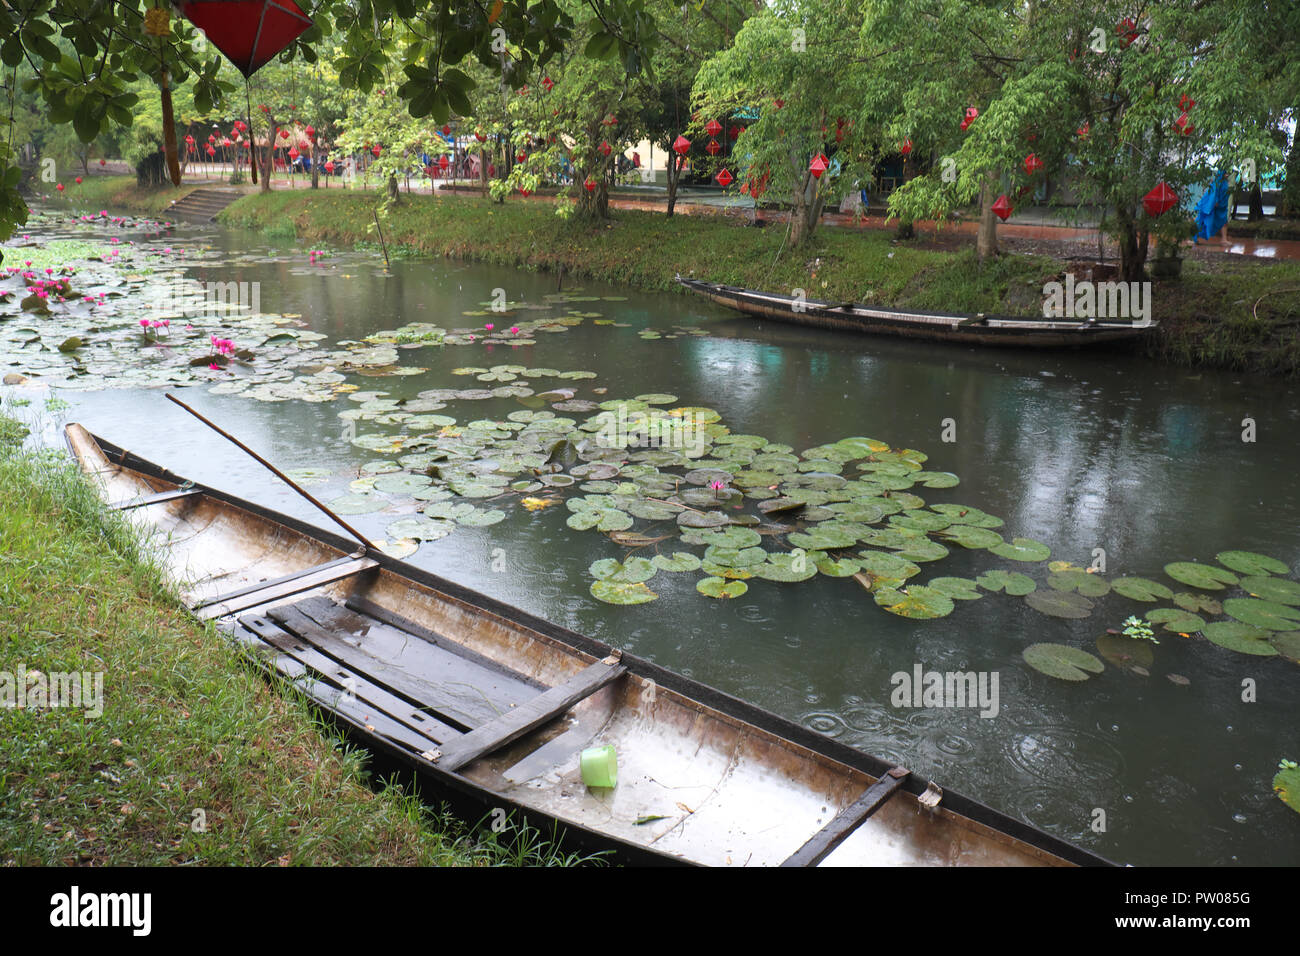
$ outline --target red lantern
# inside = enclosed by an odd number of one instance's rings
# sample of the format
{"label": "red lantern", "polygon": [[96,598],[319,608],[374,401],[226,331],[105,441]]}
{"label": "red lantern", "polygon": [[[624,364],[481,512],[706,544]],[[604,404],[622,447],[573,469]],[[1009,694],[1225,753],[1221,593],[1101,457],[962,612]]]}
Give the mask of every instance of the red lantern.
{"label": "red lantern", "polygon": [[783,108],[786,102],[782,99],[775,99],[775,108],[779,110]]}
{"label": "red lantern", "polygon": [[302,33],[313,25],[313,21],[291,0],[241,0],[235,3],[213,2],[206,0],[177,0],[180,13],[204,33],[206,38],[226,56],[246,78],[287,47]]}
{"label": "red lantern", "polygon": [[194,136],[187,134],[185,138],[185,142],[190,145],[193,145],[195,142]]}
{"label": "red lantern", "polygon": [[706,147],[706,152],[712,156],[717,154],[721,149],[720,144],[715,140],[711,140]]}
{"label": "red lantern", "polygon": [[1177,195],[1166,183],[1160,182],[1149,192],[1143,198],[1142,202],[1145,210],[1149,216],[1154,217],[1162,215],[1177,204],[1178,199]]}
{"label": "red lantern", "polygon": [[820,179],[820,176],[825,172],[829,165],[827,158],[824,154],[820,153],[813,158],[810,164],[809,169],[815,179]]}
{"label": "red lantern", "polygon": [[1138,37],[1137,25],[1132,19],[1126,17],[1117,24],[1115,33],[1123,38],[1123,46],[1126,48],[1134,42]]}
{"label": "red lantern", "polygon": [[245,149],[251,149],[251,142],[248,140],[242,140],[241,146]]}
{"label": "red lantern", "polygon": [[711,120],[705,127],[706,131],[711,138],[716,136],[722,132],[722,126],[716,120]]}
{"label": "red lantern", "polygon": [[1086,139],[1090,136],[1090,121],[1086,121],[1077,131],[1077,135],[1081,138]]}
{"label": "red lantern", "polygon": [[279,129],[279,134],[280,138],[285,139],[289,139],[289,133],[287,129]]}
{"label": "red lantern", "polygon": [[1196,102],[1190,98],[1186,93],[1180,96],[1178,103],[1180,110],[1185,112],[1195,106]]}
{"label": "red lantern", "polygon": [[554,83],[549,76],[545,76],[542,81],[542,85],[546,92],[550,92],[554,88]]}
{"label": "red lantern", "polygon": [[1194,131],[1195,127],[1190,121],[1187,113],[1183,111],[1173,124],[1174,128],[1183,136],[1189,136]]}
{"label": "red lantern", "polygon": [[441,128],[441,133],[445,136],[449,136],[451,132],[451,128],[449,124],[444,124]]}
{"label": "red lantern", "polygon": [[991,207],[994,214],[998,216],[1000,220],[1005,221],[1012,213],[1012,206],[1007,196],[1002,193]]}
{"label": "red lantern", "polygon": [[965,132],[971,124],[979,115],[978,109],[974,107],[970,107],[965,110],[964,117],[960,125],[961,130]]}
{"label": "red lantern", "polygon": [[516,158],[519,163],[524,163],[527,159],[529,155],[525,152],[521,151],[517,154]]}
{"label": "red lantern", "polygon": [[209,157],[215,156],[215,149],[211,143],[206,148],[206,152]]}
{"label": "red lantern", "polygon": [[82,181],[82,177],[78,176],[74,180],[76,184],[81,184],[83,180]]}
{"label": "red lantern", "polygon": [[900,154],[907,157],[913,149],[913,144],[910,138],[905,138],[899,150]]}
{"label": "red lantern", "polygon": [[617,125],[618,121],[614,114],[611,113],[606,116],[606,118],[602,121],[605,126],[611,126]]}
{"label": "red lantern", "polygon": [[719,184],[725,188],[733,181],[733,177],[725,167],[718,173],[716,178]]}
{"label": "red lantern", "polygon": [[214,134],[210,134],[208,138],[208,142],[211,143],[215,143],[216,139]]}
{"label": "red lantern", "polygon": [[313,126],[308,125],[305,129],[304,132],[307,138],[312,141],[315,142],[316,131]]}
{"label": "red lantern", "polygon": [[332,175],[335,169],[335,165],[332,160],[325,162],[323,167],[327,173]]}
{"label": "red lantern", "polygon": [[1035,153],[1030,153],[1024,161],[1024,166],[1027,175],[1031,176],[1044,166],[1043,161],[1037,157]]}
{"label": "red lantern", "polygon": [[224,147],[229,147],[232,145],[232,141],[228,137],[224,137],[221,141],[221,145]]}
{"label": "red lantern", "polygon": [[593,178],[589,177],[585,181],[584,186],[588,192],[592,192],[596,189],[597,183]]}
{"label": "red lantern", "polygon": [[102,158],[99,161],[99,165],[102,167],[106,165],[106,160]]}
{"label": "red lantern", "polygon": [[612,148],[607,141],[602,141],[598,149],[603,156],[607,157],[612,153]]}
{"label": "red lantern", "polygon": [[673,150],[680,156],[685,156],[690,148],[690,141],[683,136],[679,134],[672,146]]}
{"label": "red lantern", "polygon": [[296,147],[291,147],[288,152],[288,156],[291,161],[296,161],[300,154]]}
{"label": "red lantern", "polygon": [[728,134],[730,139],[734,140],[738,138],[740,134],[744,131],[743,127],[733,126],[729,128]]}
{"label": "red lantern", "polygon": [[65,187],[61,182],[56,185],[56,189],[60,192],[64,191]]}
{"label": "red lantern", "polygon": [[445,171],[450,166],[450,162],[447,156],[444,154],[438,158],[438,165],[441,170]]}
{"label": "red lantern", "polygon": [[486,138],[484,134],[476,131],[474,135],[477,141],[481,143],[485,141]]}
{"label": "red lantern", "polygon": [[519,190],[522,197],[526,198],[531,195],[531,190],[523,188]]}
{"label": "red lantern", "polygon": [[518,95],[522,96],[526,96],[528,92],[528,88],[527,83],[521,87],[517,91]]}
{"label": "red lantern", "polygon": [[382,152],[382,148],[377,143],[372,147],[371,152],[375,158],[379,158]]}

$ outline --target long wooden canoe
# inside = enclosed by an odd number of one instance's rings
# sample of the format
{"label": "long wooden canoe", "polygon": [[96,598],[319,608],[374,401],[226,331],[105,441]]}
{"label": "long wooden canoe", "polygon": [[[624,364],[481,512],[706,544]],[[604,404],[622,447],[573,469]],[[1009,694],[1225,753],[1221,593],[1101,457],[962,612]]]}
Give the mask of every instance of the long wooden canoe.
{"label": "long wooden canoe", "polygon": [[[107,501],[156,534],[168,570],[194,614],[216,622],[270,670],[291,681],[371,749],[400,761],[452,800],[519,815],[536,826],[558,821],[569,845],[614,850],[627,862],[732,865],[1106,865],[1106,860],[968,798],[752,705],[334,534],[210,487],[194,484],[72,424],[65,430],[70,449]],[[578,759],[584,747],[614,745],[619,763],[617,787],[591,791],[581,783]]]}
{"label": "long wooden canoe", "polygon": [[1123,342],[1139,338],[1158,324],[1141,325],[1123,321],[1005,317],[879,308],[859,304],[830,302],[754,291],[677,276],[676,282],[716,303],[759,318],[826,329],[873,334],[885,334],[962,344],[1007,347],[1066,348]]}

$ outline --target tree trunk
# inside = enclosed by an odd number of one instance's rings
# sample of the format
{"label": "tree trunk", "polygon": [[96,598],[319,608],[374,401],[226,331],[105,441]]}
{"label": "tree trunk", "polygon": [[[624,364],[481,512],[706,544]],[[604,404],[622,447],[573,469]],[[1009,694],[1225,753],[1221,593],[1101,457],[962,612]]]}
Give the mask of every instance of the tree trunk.
{"label": "tree trunk", "polygon": [[1252,222],[1262,220],[1264,216],[1262,201],[1262,192],[1257,179],[1252,185],[1249,193],[1248,204],[1249,211],[1248,212],[1247,220]]}
{"label": "tree trunk", "polygon": [[155,187],[170,183],[165,154],[160,151],[148,155],[136,167],[138,187]]}
{"label": "tree trunk", "polygon": [[[262,173],[260,184],[260,191],[264,193],[271,191],[271,176],[273,165],[273,144],[276,131],[275,123],[269,126],[268,144],[263,148],[260,161]],[[254,146],[249,149],[256,151],[256,147]]]}
{"label": "tree trunk", "polygon": [[483,196],[485,197],[489,194],[488,183],[488,162],[486,153],[481,147],[479,152],[480,164],[480,182]]}
{"label": "tree trunk", "polygon": [[993,193],[997,179],[997,174],[990,170],[984,176],[980,189],[980,216],[976,241],[976,249],[978,260],[983,261],[998,255],[996,231],[997,222],[992,206],[995,200]]}
{"label": "tree trunk", "polygon": [[390,172],[388,176],[386,188],[388,199],[395,202],[399,200],[399,195],[398,182],[395,173]]}
{"label": "tree trunk", "polygon": [[[1300,217],[1300,127],[1293,136],[1286,163],[1278,215],[1289,218]],[[1300,115],[1300,103],[1295,109],[1295,115]]]}
{"label": "tree trunk", "polygon": [[1120,206],[1116,208],[1117,228],[1117,237],[1119,249],[1121,280],[1128,282],[1140,282],[1146,280],[1145,265],[1148,250],[1149,234],[1146,228],[1139,230],[1131,208]]}
{"label": "tree trunk", "polygon": [[805,171],[799,186],[792,192],[793,206],[791,214],[791,232],[790,243],[792,248],[797,248],[809,240],[816,228],[824,201],[817,187],[818,181],[812,177],[811,172]]}
{"label": "tree trunk", "polygon": [[311,149],[311,189],[318,189],[320,181],[320,157],[322,150],[314,143]]}
{"label": "tree trunk", "polygon": [[677,191],[680,175],[680,164],[683,159],[670,151],[666,168],[667,202],[666,216],[671,218],[674,214]]}
{"label": "tree trunk", "polygon": [[895,238],[899,240],[910,240],[915,238],[915,232],[913,220],[910,218],[904,218],[900,217],[899,224],[897,228]]}

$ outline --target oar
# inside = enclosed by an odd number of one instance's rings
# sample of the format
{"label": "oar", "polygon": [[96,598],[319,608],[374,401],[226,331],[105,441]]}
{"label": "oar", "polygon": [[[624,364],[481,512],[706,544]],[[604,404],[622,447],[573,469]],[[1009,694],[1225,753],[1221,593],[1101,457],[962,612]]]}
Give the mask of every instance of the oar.
{"label": "oar", "polygon": [[361,543],[363,552],[373,546],[369,539],[353,528],[321,502],[297,484],[274,465],[200,413],[189,406],[169,392],[165,397],[192,415],[200,421],[234,444],[264,466]]}

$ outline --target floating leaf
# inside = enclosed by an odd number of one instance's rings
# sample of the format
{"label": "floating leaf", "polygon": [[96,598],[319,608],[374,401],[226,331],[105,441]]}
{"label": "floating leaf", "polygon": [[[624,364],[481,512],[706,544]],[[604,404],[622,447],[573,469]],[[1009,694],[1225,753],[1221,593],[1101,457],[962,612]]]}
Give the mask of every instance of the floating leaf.
{"label": "floating leaf", "polygon": [[1251,576],[1241,578],[1240,585],[1253,596],[1268,601],[1291,605],[1300,605],[1300,583],[1288,579],[1263,576]]}
{"label": "floating leaf", "polygon": [[588,568],[591,575],[598,580],[615,582],[632,583],[644,582],[652,578],[656,572],[656,566],[651,560],[638,557],[629,557],[624,563],[613,559],[602,559],[595,562]]}
{"label": "floating leaf", "polygon": [[1206,624],[1203,629],[1204,636],[1214,644],[1238,652],[1258,656],[1272,656],[1278,654],[1278,649],[1268,641],[1269,631],[1236,621],[1220,621]]}
{"label": "floating leaf", "polygon": [[978,549],[993,548],[1003,543],[1003,537],[993,530],[960,524],[955,524],[935,533],[946,541],[951,541],[969,549]]}
{"label": "floating leaf", "polygon": [[1274,777],[1272,783],[1273,790],[1281,801],[1296,812],[1300,812],[1300,769],[1293,765],[1283,767]]}
{"label": "floating leaf", "polygon": [[592,583],[590,590],[592,596],[606,603],[617,605],[634,605],[646,603],[657,599],[659,595],[651,590],[643,583],[630,583],[605,580],[597,580]]}
{"label": "floating leaf", "polygon": [[386,530],[389,538],[409,538],[425,541],[438,540],[450,534],[455,528],[454,522],[444,519],[436,519],[425,516],[403,518],[388,525]]}
{"label": "floating leaf", "polygon": [[1206,626],[1204,620],[1196,614],[1181,609],[1171,608],[1162,608],[1147,612],[1144,616],[1149,621],[1163,624],[1164,630],[1176,633],[1194,633],[1200,631]]}
{"label": "floating leaf", "polygon": [[1203,590],[1222,590],[1225,586],[1238,584],[1238,576],[1224,569],[1195,562],[1175,562],[1164,566],[1165,573],[1181,583]]}
{"label": "floating leaf", "polygon": [[959,577],[938,577],[927,582],[926,586],[942,593],[955,600],[975,600],[984,596],[978,592],[977,581]]}
{"label": "floating leaf", "polygon": [[999,569],[984,572],[976,579],[976,583],[987,590],[997,592],[1005,590],[1008,595],[1015,596],[1023,596],[1036,590],[1037,586],[1036,582],[1028,576],[1018,572],[1010,572]]}
{"label": "floating leaf", "polygon": [[1048,585],[1054,589],[1064,591],[1073,591],[1089,597],[1100,597],[1110,592],[1110,585],[1106,580],[1097,575],[1082,571],[1070,570],[1050,573],[1048,579]]}
{"label": "floating leaf", "polygon": [[505,519],[506,515],[504,511],[496,509],[484,510],[474,509],[469,513],[456,518],[459,524],[469,527],[484,527],[496,524]]}
{"label": "floating leaf", "polygon": [[[1039,643],[1028,646],[1022,653],[1023,658],[1031,667],[1049,676],[1068,681],[1082,681],[1088,679],[1090,674],[1098,674],[1104,672],[1104,665],[1102,661],[1086,651],[1065,645],[1052,643]],[[1062,592],[1067,596],[1079,596],[1068,592]]]}
{"label": "floating leaf", "polygon": [[1174,673],[1169,673],[1166,676],[1169,681],[1179,686],[1187,686],[1191,683],[1189,679],[1182,675]]}
{"label": "floating leaf", "polygon": [[849,577],[859,572],[862,567],[860,562],[849,559],[833,559],[826,557],[815,562],[815,566],[820,573],[832,577]]}
{"label": "floating leaf", "polygon": [[403,560],[415,553],[418,549],[420,542],[414,539],[406,538],[388,541],[384,539],[372,542],[380,551],[392,558]]}
{"label": "floating leaf", "polygon": [[935,541],[923,537],[913,540],[908,546],[897,551],[899,556],[912,561],[926,562],[939,560],[947,556],[949,552],[945,546]]}
{"label": "floating leaf", "polygon": [[691,572],[699,569],[701,565],[700,559],[694,554],[679,551],[671,555],[659,554],[655,555],[652,561],[657,568],[670,572]]}
{"label": "floating leaf", "polygon": [[949,472],[917,471],[912,476],[914,481],[928,488],[941,489],[954,487],[960,483],[957,475]]}
{"label": "floating leaf", "polygon": [[696,588],[699,593],[712,598],[727,599],[739,597],[747,592],[748,587],[743,581],[737,580],[729,581],[720,577],[708,577],[697,582]]}
{"label": "floating leaf", "polygon": [[1289,574],[1291,569],[1283,562],[1269,556],[1247,551],[1231,550],[1218,553],[1214,559],[1226,567],[1245,575],[1254,576],[1272,574]]}
{"label": "floating leaf", "polygon": [[1288,631],[1300,628],[1300,608],[1293,607],[1277,602],[1261,600],[1256,598],[1230,598],[1223,602],[1224,612],[1237,620],[1267,630]]}
{"label": "floating leaf", "polygon": [[1222,613],[1222,606],[1220,602],[1210,596],[1202,594],[1192,594],[1185,592],[1179,592],[1173,596],[1172,601],[1177,607],[1190,612],[1203,612],[1216,615]]}
{"label": "floating leaf", "polygon": [[1097,647],[1102,656],[1111,663],[1125,669],[1148,668],[1154,663],[1154,650],[1150,641],[1132,638],[1121,635],[1104,634],[1097,638]]}
{"label": "floating leaf", "polygon": [[360,515],[380,511],[387,506],[388,502],[373,495],[349,494],[332,500],[327,504],[336,514],[345,515]]}
{"label": "floating leaf", "polygon": [[930,506],[931,509],[949,517],[954,524],[961,524],[976,527],[992,529],[1003,527],[1003,520],[973,507],[955,504],[937,504]]}
{"label": "floating leaf", "polygon": [[1048,546],[1032,539],[1016,537],[1009,543],[1005,543],[989,548],[991,553],[1010,560],[1025,562],[1039,562],[1047,560],[1051,552]]}
{"label": "floating leaf", "polygon": [[1034,609],[1050,616],[1065,618],[1086,618],[1094,608],[1093,602],[1086,597],[1077,593],[1052,590],[1037,590],[1024,596],[1024,602]]}
{"label": "floating leaf", "polygon": [[1140,577],[1122,577],[1111,582],[1112,590],[1121,595],[1130,599],[1147,602],[1170,599],[1173,593],[1170,589],[1162,584]]}
{"label": "floating leaf", "polygon": [[1278,650],[1281,655],[1289,659],[1300,661],[1300,631],[1289,631],[1287,632],[1271,632],[1269,636],[1270,643]]}
{"label": "floating leaf", "polygon": [[382,475],[376,479],[373,486],[376,491],[393,494],[408,494],[412,495],[431,484],[431,479],[425,475],[415,474],[397,473]]}
{"label": "floating leaf", "polygon": [[775,582],[791,583],[807,580],[817,574],[815,559],[811,554],[781,553],[769,554],[765,562],[746,568],[756,576]]}
{"label": "floating leaf", "polygon": [[940,618],[950,614],[954,608],[953,600],[941,591],[931,587],[921,586],[911,586],[904,589],[887,588],[874,590],[874,595],[876,603],[892,613],[905,618],[921,620]]}

